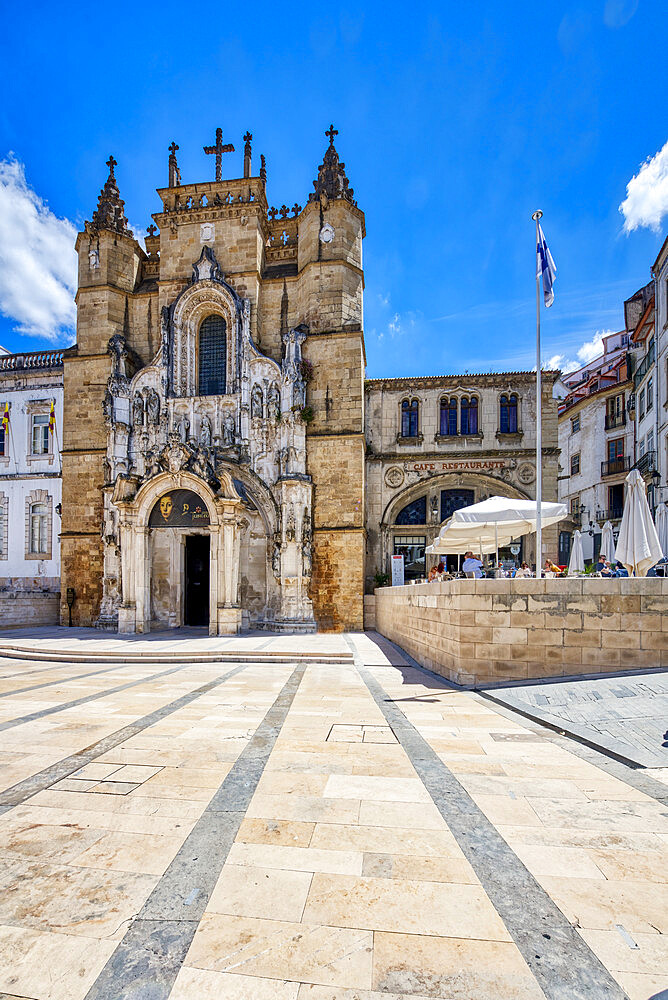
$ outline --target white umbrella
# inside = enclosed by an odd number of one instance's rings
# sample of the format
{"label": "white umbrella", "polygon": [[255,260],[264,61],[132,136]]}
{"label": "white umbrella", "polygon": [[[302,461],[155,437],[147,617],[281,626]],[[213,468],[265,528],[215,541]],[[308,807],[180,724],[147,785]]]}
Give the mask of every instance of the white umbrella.
{"label": "white umbrella", "polygon": [[568,575],[574,575],[578,573],[584,573],[585,567],[581,533],[578,529],[573,534],[570,556],[568,566]]}
{"label": "white umbrella", "polygon": [[615,548],[615,543],[612,523],[609,520],[604,523],[602,531],[600,551],[600,554],[610,561],[614,558]]}
{"label": "white umbrella", "polygon": [[615,559],[623,564],[631,575],[645,577],[649,569],[662,558],[662,550],[647,501],[645,487],[638,469],[633,469],[626,478],[627,490],[622,520],[615,555]]}
{"label": "white umbrella", "polygon": [[664,557],[668,556],[668,507],[662,501],[657,508],[655,520],[657,533],[659,541]]}

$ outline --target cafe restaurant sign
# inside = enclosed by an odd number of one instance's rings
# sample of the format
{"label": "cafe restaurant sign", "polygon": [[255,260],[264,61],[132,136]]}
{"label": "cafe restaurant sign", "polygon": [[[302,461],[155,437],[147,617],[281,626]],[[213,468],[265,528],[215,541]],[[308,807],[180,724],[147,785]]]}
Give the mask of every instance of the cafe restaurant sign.
{"label": "cafe restaurant sign", "polygon": [[186,489],[178,489],[162,495],[152,509],[149,519],[149,526],[154,527],[197,527],[208,526],[210,522],[208,508],[202,499],[194,492]]}
{"label": "cafe restaurant sign", "polygon": [[423,473],[468,472],[497,472],[503,469],[515,467],[516,463],[515,459],[463,459],[461,460],[449,460],[428,462],[424,461],[413,461],[405,463],[405,471]]}

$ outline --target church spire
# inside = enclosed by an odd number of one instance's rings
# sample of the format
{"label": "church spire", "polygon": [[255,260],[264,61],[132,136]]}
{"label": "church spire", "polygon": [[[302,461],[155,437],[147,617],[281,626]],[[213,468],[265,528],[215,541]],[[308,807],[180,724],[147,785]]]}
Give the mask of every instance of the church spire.
{"label": "church spire", "polygon": [[91,228],[98,230],[109,229],[124,235],[132,235],[124,213],[124,202],[121,198],[114,173],[114,167],[118,164],[112,154],[106,164],[109,168],[109,175],[99,195],[97,207],[92,217]]}
{"label": "church spire", "polygon": [[332,124],[325,134],[330,141],[322,162],[319,168],[317,180],[313,182],[315,191],[309,197],[309,201],[322,200],[323,196],[330,200],[343,198],[354,204],[353,189],[349,187],[349,181],[345,174],[345,164],[340,162],[338,154],[334,145],[334,136],[339,134]]}

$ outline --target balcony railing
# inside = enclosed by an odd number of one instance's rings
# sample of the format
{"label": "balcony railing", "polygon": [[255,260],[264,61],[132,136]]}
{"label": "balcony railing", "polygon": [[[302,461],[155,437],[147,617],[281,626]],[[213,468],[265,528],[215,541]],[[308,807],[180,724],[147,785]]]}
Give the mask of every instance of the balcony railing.
{"label": "balcony railing", "polygon": [[597,510],[596,515],[596,519],[599,524],[602,524],[606,521],[611,521],[620,520],[623,515],[623,507],[604,510]]}
{"label": "balcony railing", "polygon": [[620,457],[612,460],[601,462],[601,476],[603,477],[622,474],[629,471],[631,467],[630,457]]}
{"label": "balcony railing", "polygon": [[647,373],[654,364],[655,360],[655,348],[653,343],[652,346],[643,360],[638,366],[634,373],[634,385],[636,389],[642,381]]}
{"label": "balcony railing", "polygon": [[0,356],[0,371],[9,371],[27,369],[36,369],[58,367],[63,366],[63,350],[59,351],[33,352],[26,353],[12,354],[4,356]]}
{"label": "balcony railing", "polygon": [[656,457],[654,451],[648,451],[641,457],[637,461],[634,466],[642,475],[648,475],[656,470]]}
{"label": "balcony railing", "polygon": [[616,428],[623,427],[626,425],[626,412],[622,411],[621,413],[615,414],[606,413],[605,418],[605,431]]}

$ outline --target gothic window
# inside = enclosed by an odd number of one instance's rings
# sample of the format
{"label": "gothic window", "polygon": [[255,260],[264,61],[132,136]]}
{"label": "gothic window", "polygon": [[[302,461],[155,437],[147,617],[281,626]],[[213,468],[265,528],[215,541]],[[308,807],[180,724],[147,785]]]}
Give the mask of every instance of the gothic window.
{"label": "gothic window", "polygon": [[461,401],[461,418],[460,427],[462,436],[468,434],[473,435],[478,433],[478,399],[474,396],[469,397],[463,397]]}
{"label": "gothic window", "polygon": [[501,434],[518,433],[518,398],[516,394],[503,394],[500,399],[500,421],[499,430]]}
{"label": "gothic window", "polygon": [[426,495],[413,501],[399,511],[395,519],[395,523],[399,525],[422,525],[427,523],[427,500]]}
{"label": "gothic window", "polygon": [[441,508],[441,521],[448,519],[455,511],[474,504],[474,491],[466,489],[441,490],[440,504]]}
{"label": "gothic window", "polygon": [[440,436],[453,436],[457,435],[457,400],[455,397],[449,398],[445,397],[440,399]]}
{"label": "gothic window", "polygon": [[199,330],[198,377],[199,395],[219,395],[226,393],[226,360],[227,348],[226,325],[225,321],[220,315],[210,315],[202,323]]}
{"label": "gothic window", "polygon": [[401,437],[414,438],[418,436],[419,430],[419,404],[417,400],[404,400],[401,405]]}

